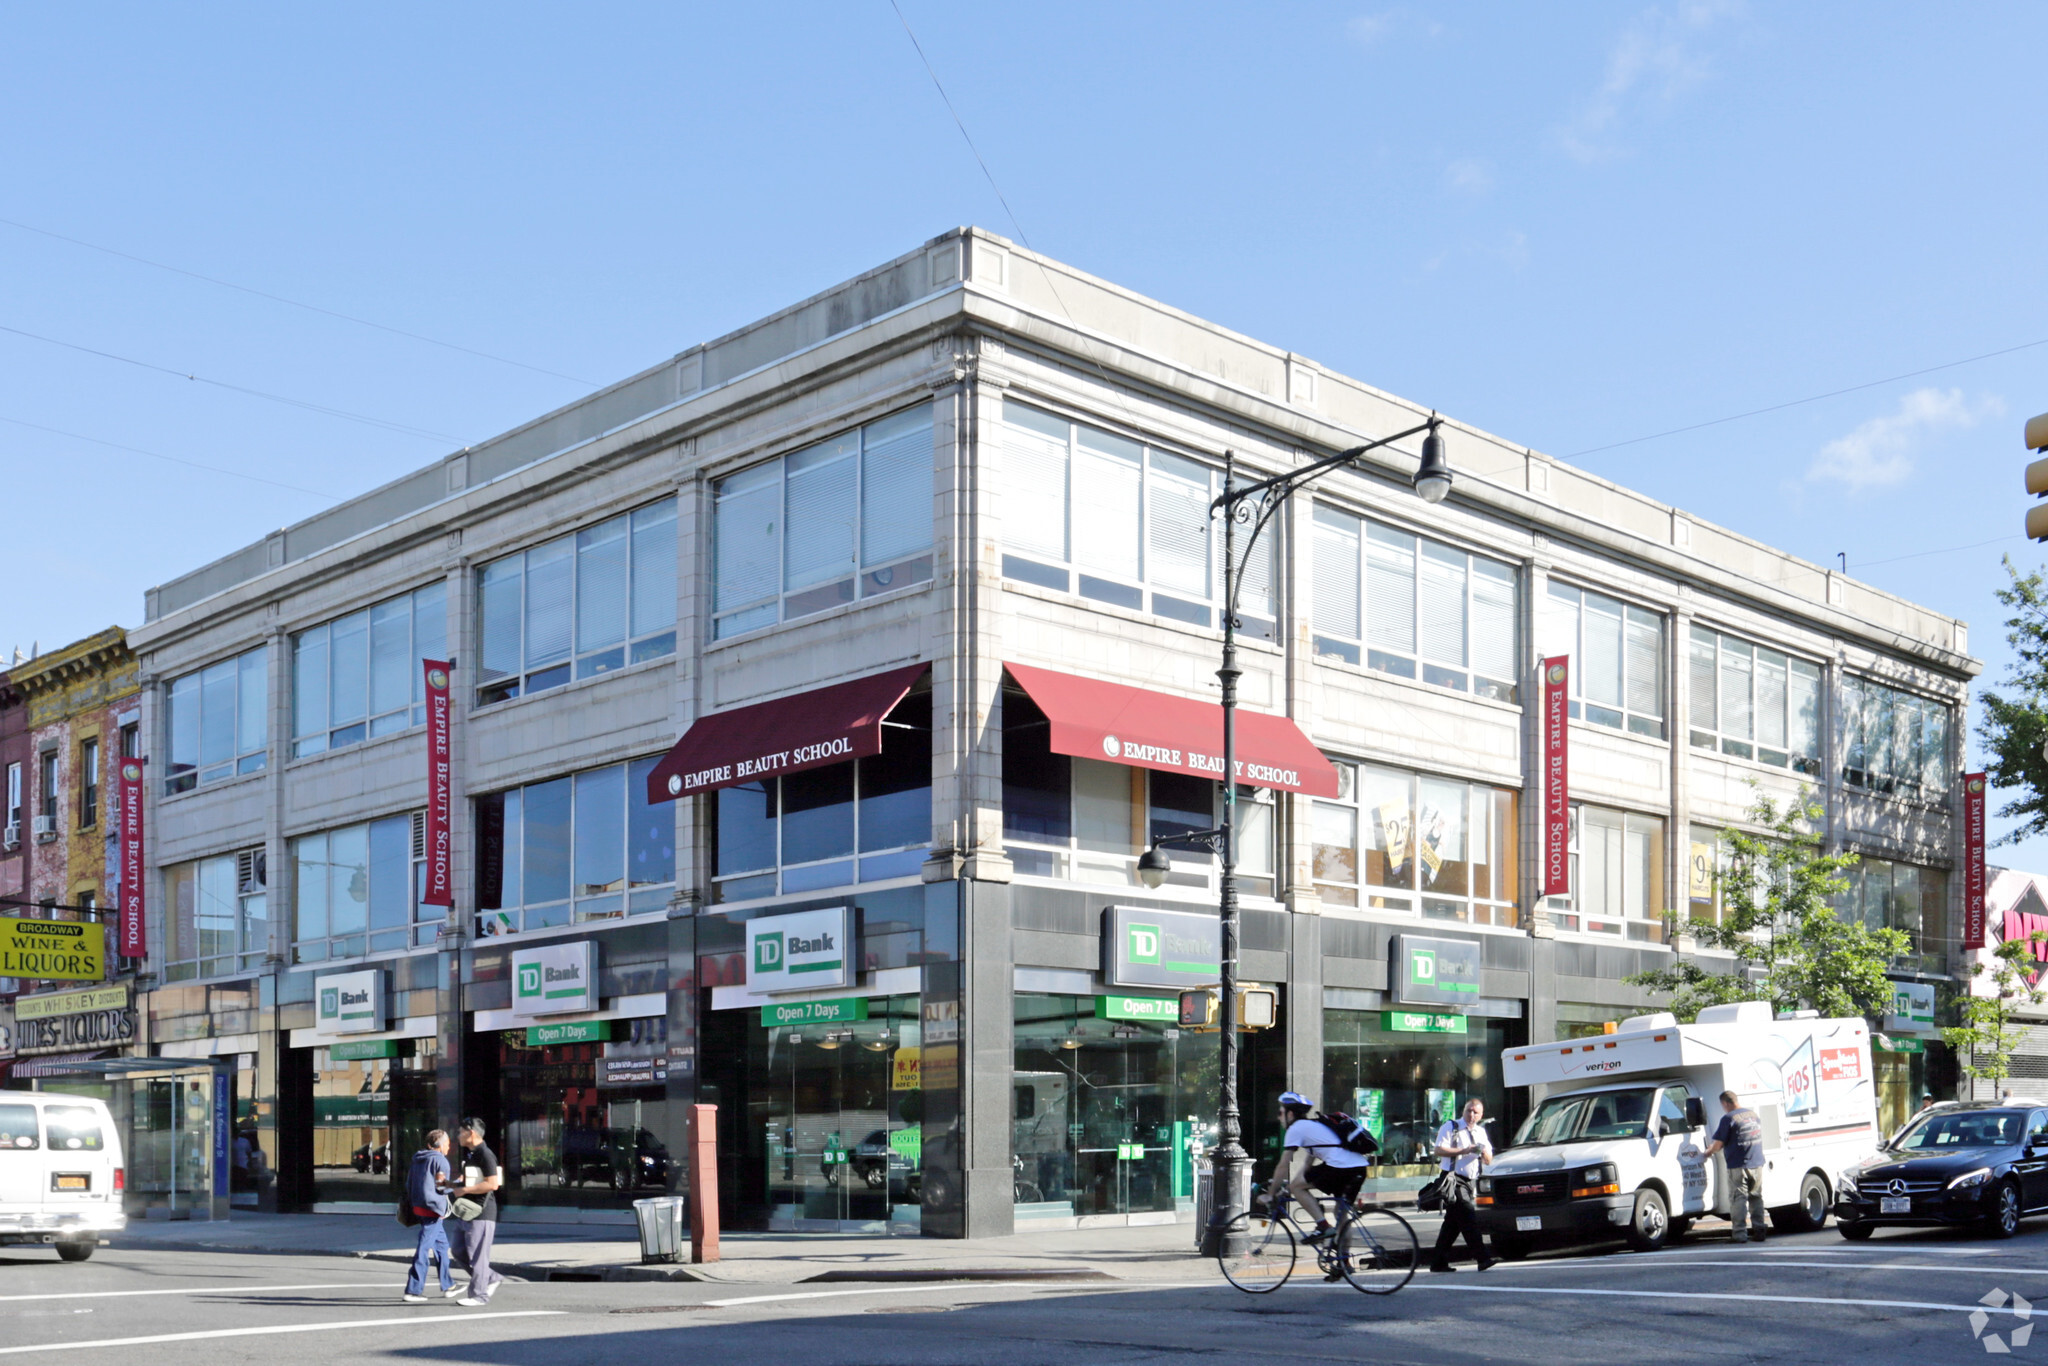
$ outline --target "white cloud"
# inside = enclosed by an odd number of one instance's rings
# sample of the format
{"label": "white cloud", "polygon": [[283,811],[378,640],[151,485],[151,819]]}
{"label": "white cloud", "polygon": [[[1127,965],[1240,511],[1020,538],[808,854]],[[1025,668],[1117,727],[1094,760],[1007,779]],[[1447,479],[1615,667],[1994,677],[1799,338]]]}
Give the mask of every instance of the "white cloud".
{"label": "white cloud", "polygon": [[1926,387],[1904,395],[1895,412],[1867,420],[1847,434],[1823,445],[1807,472],[1809,481],[1834,481],[1857,493],[1901,483],[1913,472],[1915,454],[1938,433],[1972,427],[1982,418],[2003,411],[2003,404],[1990,396],[1971,403],[1961,390]]}
{"label": "white cloud", "polygon": [[1443,31],[1443,26],[1436,21],[1422,18],[1404,9],[1397,8],[1357,16],[1346,22],[1345,29],[1351,39],[1364,47],[1372,47],[1400,31],[1416,32],[1426,37],[1438,37]]}
{"label": "white cloud", "polygon": [[1716,23],[1741,11],[1739,0],[1694,0],[1670,8],[1655,7],[1637,14],[1612,47],[1601,85],[1559,132],[1559,143],[1570,156],[1588,163],[1614,158],[1624,151],[1619,135],[1628,117],[1641,104],[1652,101],[1669,102],[1708,77],[1712,62],[1701,49],[1701,40]]}
{"label": "white cloud", "polygon": [[1474,196],[1482,196],[1492,188],[1494,181],[1493,171],[1489,163],[1481,159],[1463,158],[1451,162],[1445,169],[1444,180],[1447,187],[1453,191]]}

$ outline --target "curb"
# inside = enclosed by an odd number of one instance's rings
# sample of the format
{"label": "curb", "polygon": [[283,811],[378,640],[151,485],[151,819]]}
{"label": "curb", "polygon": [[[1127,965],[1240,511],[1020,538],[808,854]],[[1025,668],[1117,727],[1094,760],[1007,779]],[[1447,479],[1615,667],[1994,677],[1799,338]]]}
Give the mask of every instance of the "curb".
{"label": "curb", "polygon": [[861,1270],[839,1269],[800,1279],[796,1284],[846,1283],[923,1283],[968,1281],[987,1282],[1116,1282],[1119,1278],[1086,1266],[1061,1268],[922,1268]]}

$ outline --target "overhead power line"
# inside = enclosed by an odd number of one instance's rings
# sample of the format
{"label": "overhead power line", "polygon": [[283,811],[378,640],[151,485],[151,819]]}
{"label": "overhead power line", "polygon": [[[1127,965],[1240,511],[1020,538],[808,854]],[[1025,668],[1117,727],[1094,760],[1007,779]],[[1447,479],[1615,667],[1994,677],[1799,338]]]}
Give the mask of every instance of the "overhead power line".
{"label": "overhead power line", "polygon": [[169,367],[0,324],[0,331],[71,350],[256,398],[323,414],[422,439],[461,445],[461,439],[449,435],[209,378]]}
{"label": "overhead power line", "polygon": [[249,295],[427,344],[594,388],[599,387],[596,382],[338,311],[136,255],[12,219],[0,218],[2,225]]}
{"label": "overhead power line", "polygon": [[12,425],[135,454],[196,469],[310,495],[331,501],[339,501],[336,495],[243,472],[88,436],[15,418],[0,416],[0,421]]}

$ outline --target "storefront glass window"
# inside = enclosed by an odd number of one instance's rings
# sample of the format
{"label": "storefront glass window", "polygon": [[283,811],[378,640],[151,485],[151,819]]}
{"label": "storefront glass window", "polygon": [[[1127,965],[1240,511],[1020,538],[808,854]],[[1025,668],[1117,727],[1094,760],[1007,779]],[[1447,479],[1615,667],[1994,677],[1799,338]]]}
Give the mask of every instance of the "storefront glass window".
{"label": "storefront glass window", "polygon": [[1374,1130],[1381,1146],[1379,1164],[1369,1170],[1366,1192],[1382,1198],[1416,1190],[1437,1170],[1430,1152],[1437,1126],[1458,1114],[1464,1102],[1475,1097],[1485,1103],[1488,1129],[1496,1146],[1503,1146],[1514,1131],[1498,1066],[1501,1052],[1519,1038],[1522,1023],[1471,1016],[1429,1016],[1431,1021],[1457,1020],[1464,1032],[1415,1033],[1386,1028],[1388,1023],[1402,1023],[1409,1013],[1324,1009],[1324,1084],[1318,1100],[1323,1109],[1343,1109]]}
{"label": "storefront glass window", "polygon": [[1015,1006],[1012,1129],[1018,1222],[1025,1228],[1031,1219],[1192,1210],[1194,1158],[1211,1140],[1217,1089],[1217,1040],[1213,1034],[1187,1033],[1157,1022],[1098,1018],[1097,999],[1112,1003],[1124,998],[1018,995]]}
{"label": "storefront glass window", "polygon": [[441,1125],[434,1085],[435,1039],[397,1040],[392,1050],[401,1056],[355,1060],[338,1060],[329,1046],[313,1049],[313,1200],[318,1204],[354,1207],[389,1204],[398,1200],[410,1155],[424,1146],[426,1132]]}
{"label": "storefront glass window", "polygon": [[883,725],[881,755],[718,790],[714,807],[715,901],[728,902],[917,876],[930,848],[931,697],[928,685],[921,685],[895,708]]}
{"label": "storefront glass window", "polygon": [[667,1021],[665,1017],[605,1022],[609,1040],[546,1046],[532,1041],[528,1029],[507,1030],[495,1036],[502,1120],[495,1149],[501,1161],[506,1202],[526,1206],[627,1207],[632,1199],[667,1191],[677,1176],[667,1142]]}
{"label": "storefront glass window", "polygon": [[1424,919],[1516,926],[1517,794],[1513,790],[1417,775],[1399,770],[1338,761],[1339,798],[1315,803],[1313,863],[1318,893],[1327,904],[1381,909],[1417,913]]}
{"label": "storefront glass window", "polygon": [[648,757],[477,798],[479,937],[627,916],[666,908],[674,880],[674,808],[647,802],[646,777],[658,759]]}

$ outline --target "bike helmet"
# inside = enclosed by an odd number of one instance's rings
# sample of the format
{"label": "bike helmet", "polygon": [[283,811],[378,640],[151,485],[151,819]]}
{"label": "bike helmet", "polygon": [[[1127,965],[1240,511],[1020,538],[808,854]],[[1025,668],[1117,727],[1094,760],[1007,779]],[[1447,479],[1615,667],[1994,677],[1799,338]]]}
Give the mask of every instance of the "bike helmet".
{"label": "bike helmet", "polygon": [[1278,1104],[1283,1107],[1296,1107],[1313,1110],[1314,1102],[1301,1093],[1293,1091],[1286,1091],[1279,1097]]}

